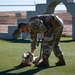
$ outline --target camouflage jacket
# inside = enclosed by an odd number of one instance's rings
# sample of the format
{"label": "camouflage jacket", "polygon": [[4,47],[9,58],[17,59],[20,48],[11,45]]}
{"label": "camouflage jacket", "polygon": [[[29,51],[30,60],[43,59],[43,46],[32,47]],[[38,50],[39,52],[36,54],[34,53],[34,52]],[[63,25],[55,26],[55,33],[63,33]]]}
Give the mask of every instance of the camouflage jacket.
{"label": "camouflage jacket", "polygon": [[[43,34],[44,32],[44,36],[50,36],[50,38],[54,30],[61,26],[63,26],[63,22],[59,17],[52,15],[54,14],[50,14],[48,15],[41,15],[35,16],[30,18],[29,23],[30,23],[32,22],[30,21],[35,21],[35,19],[38,19],[43,21],[43,24],[45,27],[46,28],[45,31],[42,32]],[[37,34],[40,33],[41,33],[41,31],[38,27],[36,30],[34,26],[34,29],[31,23],[30,26],[33,28],[31,30],[30,28],[31,40],[32,38],[31,48],[36,48],[37,38]],[[37,33],[36,31],[37,29]],[[35,25],[36,25],[36,24],[35,23]]]}

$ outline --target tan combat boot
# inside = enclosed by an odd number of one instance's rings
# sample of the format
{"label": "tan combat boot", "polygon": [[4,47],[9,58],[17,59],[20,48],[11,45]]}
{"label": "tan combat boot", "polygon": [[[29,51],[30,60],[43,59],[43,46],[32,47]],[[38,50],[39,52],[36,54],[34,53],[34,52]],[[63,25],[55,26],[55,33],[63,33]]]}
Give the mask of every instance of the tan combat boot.
{"label": "tan combat boot", "polygon": [[40,67],[49,67],[49,65],[48,58],[45,58],[39,61],[39,62],[35,64],[35,66]]}
{"label": "tan combat boot", "polygon": [[65,59],[63,57],[62,55],[62,57],[58,57],[59,61],[56,63],[54,64],[57,66],[65,66],[66,64]]}

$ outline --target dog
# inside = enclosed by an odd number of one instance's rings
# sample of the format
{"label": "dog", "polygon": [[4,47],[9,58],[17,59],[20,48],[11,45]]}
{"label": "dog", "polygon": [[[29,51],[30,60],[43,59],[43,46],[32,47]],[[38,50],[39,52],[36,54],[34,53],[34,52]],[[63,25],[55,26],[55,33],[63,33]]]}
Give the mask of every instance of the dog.
{"label": "dog", "polygon": [[22,60],[21,65],[24,66],[31,66],[31,65],[39,62],[40,58],[40,56],[36,56],[35,58],[34,54],[33,54],[29,52],[25,53],[24,53],[22,57]]}

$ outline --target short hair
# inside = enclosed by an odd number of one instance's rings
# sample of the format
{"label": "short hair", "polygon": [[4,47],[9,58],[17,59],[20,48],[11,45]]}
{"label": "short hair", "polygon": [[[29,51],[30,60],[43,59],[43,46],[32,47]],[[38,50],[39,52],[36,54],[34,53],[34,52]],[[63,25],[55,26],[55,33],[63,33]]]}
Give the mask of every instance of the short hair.
{"label": "short hair", "polygon": [[19,23],[18,26],[18,31],[21,27],[22,29],[22,26],[24,26],[28,24],[26,23]]}

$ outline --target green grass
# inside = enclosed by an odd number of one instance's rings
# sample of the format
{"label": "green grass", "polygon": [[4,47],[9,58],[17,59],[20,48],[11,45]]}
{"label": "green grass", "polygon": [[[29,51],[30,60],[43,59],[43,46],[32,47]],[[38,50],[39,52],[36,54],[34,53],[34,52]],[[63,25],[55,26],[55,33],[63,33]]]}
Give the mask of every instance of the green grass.
{"label": "green grass", "polygon": [[[26,67],[22,67],[18,66],[21,62],[23,53],[25,52],[25,53],[29,51],[30,51],[30,44],[29,42],[31,41],[19,40],[0,40],[0,75],[17,75],[15,74],[22,75],[75,75],[75,42],[69,37],[66,38],[66,37],[62,38],[61,39],[60,44],[64,54],[65,60],[66,58],[66,64],[68,65],[64,66],[58,67],[55,66],[55,61],[56,63],[57,59],[54,55],[53,52],[51,55],[49,59],[50,66],[49,68],[45,68],[35,67],[34,65]],[[38,55],[39,53],[40,47],[37,47],[36,52],[35,50],[35,55]],[[27,42],[29,43],[26,43]]]}

